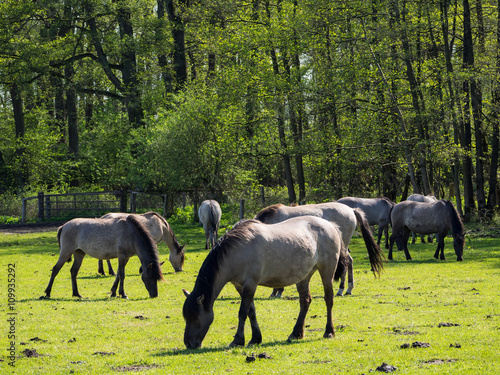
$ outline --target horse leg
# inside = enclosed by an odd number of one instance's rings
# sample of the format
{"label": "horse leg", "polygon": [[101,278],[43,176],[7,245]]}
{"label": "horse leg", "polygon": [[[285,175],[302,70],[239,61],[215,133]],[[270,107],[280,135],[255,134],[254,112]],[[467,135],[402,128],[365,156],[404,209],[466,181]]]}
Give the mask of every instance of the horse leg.
{"label": "horse leg", "polygon": [[[261,333],[256,317],[256,311],[253,298],[248,311],[248,317],[251,325],[252,333],[252,337],[248,344],[249,345],[253,345],[260,344],[262,341],[262,337]],[[238,292],[239,292],[242,299],[244,294],[243,294],[242,290],[237,288]]]}
{"label": "horse leg", "polygon": [[420,237],[421,235],[421,243],[425,244],[426,243],[425,239],[425,235],[421,234]]}
{"label": "horse leg", "polygon": [[98,262],[98,274],[103,275],[105,275],[103,264],[103,260],[99,259]]}
{"label": "horse leg", "polygon": [[281,298],[284,290],[284,288],[274,288],[270,296],[270,298]]}
{"label": "horse leg", "polygon": [[74,261],[70,271],[71,275],[72,286],[73,292],[73,297],[83,298],[82,297],[78,291],[77,282],[76,278],[80,268],[85,255],[84,251],[78,250],[74,253]]}
{"label": "horse leg", "polygon": [[45,292],[45,296],[46,298],[50,298],[51,291],[55,278],[64,264],[70,260],[71,255],[67,256],[69,257],[64,257],[61,252],[60,256],[57,262],[53,268],[52,269],[51,276],[47,287],[44,292]]}
{"label": "horse leg", "polygon": [[393,230],[393,232],[390,237],[389,251],[388,254],[388,260],[393,260],[393,256],[392,251],[395,240],[397,235],[396,234],[397,232]]}
{"label": "horse leg", "polygon": [[231,341],[230,347],[241,346],[245,345],[244,331],[244,327],[246,319],[250,314],[250,309],[252,312],[251,323],[253,319],[252,328],[252,339],[249,344],[253,342],[254,343],[260,343],[262,339],[259,328],[257,324],[255,312],[255,308],[253,305],[253,300],[256,288],[257,287],[253,287],[245,286],[241,288],[237,288],[240,294],[241,298],[241,302],[238,315],[238,319],[239,321],[237,331],[232,342]]}
{"label": "horse leg", "polygon": [[438,259],[438,255],[440,260],[446,260],[444,253],[444,239],[445,235],[440,235],[436,237],[438,238],[437,242],[437,248],[435,253],[434,256],[435,259]]}
{"label": "horse leg", "polygon": [[311,272],[305,279],[300,282],[296,284],[297,290],[299,294],[300,307],[300,311],[295,325],[292,332],[289,336],[287,341],[290,342],[297,339],[302,339],[304,336],[305,320],[312,298],[309,289],[309,282],[311,277],[314,272]]}
{"label": "horse leg", "polygon": [[387,223],[386,226],[384,228],[385,244],[385,248],[388,249],[389,247],[389,241],[388,243],[389,235],[389,226]]}
{"label": "horse leg", "polygon": [[118,265],[118,269],[115,280],[111,289],[111,297],[116,297],[116,291],[119,285],[119,296],[125,299],[128,298],[124,291],[124,276],[125,278],[124,268],[128,261],[128,258],[119,258]]}
{"label": "horse leg", "polygon": [[352,295],[352,291],[354,287],[353,274],[353,259],[350,254],[349,252],[348,255],[348,263],[346,269],[347,267],[348,277],[348,288],[345,294],[346,295]]}
{"label": "horse leg", "polygon": [[406,260],[412,260],[411,256],[408,249],[408,242],[411,231],[407,228],[404,228],[403,231],[401,238],[403,249],[405,254]]}
{"label": "horse leg", "polygon": [[110,260],[107,260],[108,270],[109,275],[115,275],[115,273],[111,264]]}
{"label": "horse leg", "polygon": [[416,242],[416,233],[412,231],[412,242],[410,243],[415,244]]}

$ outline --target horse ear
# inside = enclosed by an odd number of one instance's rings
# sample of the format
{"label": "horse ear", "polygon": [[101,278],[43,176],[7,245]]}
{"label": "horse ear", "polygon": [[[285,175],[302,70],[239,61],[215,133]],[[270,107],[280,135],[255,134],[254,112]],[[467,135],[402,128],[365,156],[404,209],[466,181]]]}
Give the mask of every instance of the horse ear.
{"label": "horse ear", "polygon": [[186,297],[188,297],[190,294],[190,292],[185,289],[182,289],[183,292]]}
{"label": "horse ear", "polygon": [[202,305],[204,301],[205,297],[205,295],[204,294],[200,295],[197,299],[197,303],[200,305]]}

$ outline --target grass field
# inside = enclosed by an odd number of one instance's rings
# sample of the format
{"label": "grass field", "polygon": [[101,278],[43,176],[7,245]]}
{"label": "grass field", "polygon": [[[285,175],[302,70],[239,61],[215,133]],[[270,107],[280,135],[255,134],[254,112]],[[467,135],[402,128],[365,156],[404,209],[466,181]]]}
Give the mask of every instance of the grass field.
{"label": "grass field", "polygon": [[[286,342],[298,315],[299,305],[294,287],[286,288],[282,299],[269,299],[270,289],[258,288],[256,298],[257,317],[263,334],[263,343],[257,346],[232,349],[227,348],[236,330],[239,298],[231,284],[225,287],[214,306],[215,319],[200,350],[186,350],[183,343],[184,320],[182,316],[183,288],[192,290],[198,270],[206,254],[202,229],[196,226],[178,225],[173,228],[181,243],[186,243],[187,257],[184,272],[174,273],[168,261],[163,266],[166,281],[159,286],[160,297],[151,300],[138,274],[139,262],[135,256],[127,265],[125,287],[129,300],[111,299],[108,294],[114,278],[97,276],[97,260],[86,257],[79,274],[79,289],[84,298],[80,300],[71,297],[70,265],[65,265],[57,277],[49,300],[39,299],[48,283],[50,271],[59,256],[55,232],[19,235],[15,234],[0,234],[1,296],[0,373],[27,374],[111,374],[119,373],[174,374],[234,373],[239,374],[303,373],[364,374],[376,371],[384,362],[397,368],[395,374],[496,374],[500,373],[500,239],[468,237],[463,262],[456,262],[450,238],[446,242],[447,262],[433,259],[435,244],[409,245],[414,261],[406,262],[402,253],[395,252],[395,261],[386,264],[383,275],[376,280],[371,272],[362,240],[355,237],[351,247],[354,263],[356,285],[352,296],[335,298],[334,309],[335,339],[322,339],[326,316],[320,279],[316,274],[311,283],[313,302],[306,320],[307,330],[305,340],[291,343]],[[15,302],[9,301],[9,284],[15,284]],[[162,243],[159,247],[163,260],[168,249]],[[246,340],[250,339],[250,327],[247,323]],[[13,344],[15,357],[9,354]],[[248,363],[247,357],[256,359]]]}

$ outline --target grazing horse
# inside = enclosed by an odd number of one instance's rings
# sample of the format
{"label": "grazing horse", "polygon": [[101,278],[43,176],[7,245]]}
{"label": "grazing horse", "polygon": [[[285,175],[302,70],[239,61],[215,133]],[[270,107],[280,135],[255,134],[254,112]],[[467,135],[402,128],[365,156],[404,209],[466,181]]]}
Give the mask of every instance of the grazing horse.
{"label": "grazing horse", "polygon": [[[113,219],[118,220],[132,215],[147,228],[149,232],[156,244],[161,243],[163,240],[165,242],[170,251],[169,260],[175,272],[179,272],[183,270],[183,268],[185,257],[184,246],[181,247],[172,229],[166,220],[162,216],[155,212],[148,212],[143,214],[111,213],[106,214],[100,218],[103,219]],[[103,260],[98,260],[98,273],[104,275]],[[107,260],[109,275],[115,275],[109,259]]]}
{"label": "grazing horse", "polygon": [[201,203],[198,212],[199,219],[203,226],[205,232],[206,240],[206,244],[205,249],[213,248],[217,241],[219,226],[222,214],[220,206],[218,202],[214,200],[206,200]]}
{"label": "grazing horse", "polygon": [[238,315],[239,321],[237,331],[230,346],[245,346],[244,328],[245,322],[249,316],[252,333],[252,337],[248,345],[258,344],[262,343],[262,335],[257,322],[254,298],[257,286],[280,287],[296,284],[300,299],[300,311],[294,329],[287,340],[303,339],[305,318],[312,300],[309,289],[309,282],[315,271],[319,271],[324,289],[327,312],[327,321],[324,338],[334,337],[334,330],[332,314],[334,293],[333,288],[333,279],[337,279],[342,271],[345,252],[341,249],[343,245],[339,231],[336,225],[318,217],[304,216],[291,219],[278,224],[268,225],[256,220],[249,220],[242,222],[224,235],[208,255],[200,269],[192,293],[184,291],[186,298],[183,308],[183,314],[186,324],[184,335],[184,343],[188,349],[199,348],[214,318],[213,304],[225,285],[230,282],[235,286],[241,297],[241,302]]}
{"label": "grazing horse", "polygon": [[[362,211],[358,209],[353,209],[343,204],[335,202],[312,204],[297,206],[286,206],[282,204],[277,204],[267,207],[261,211],[253,218],[267,224],[271,224],[278,223],[293,217],[308,215],[320,217],[334,223],[338,226],[341,233],[345,251],[348,252],[348,247],[357,225],[360,227],[362,235],[366,245],[371,265],[375,273],[379,274],[383,267],[383,255],[373,237],[369,226]],[[348,288],[345,294],[350,295],[354,286],[352,263],[352,258],[347,252],[346,257],[348,261],[348,266],[345,271],[348,272]],[[337,295],[342,296],[345,284],[345,272],[341,278],[341,282]],[[281,296],[283,289],[275,289],[270,296]]]}
{"label": "grazing horse", "polygon": [[[436,202],[437,200],[435,196],[431,195],[423,196],[425,195],[417,194],[411,194],[407,199],[408,201],[421,202]],[[412,231],[412,244],[415,244],[416,240],[416,233]],[[431,243],[433,242],[433,234],[429,234],[428,237],[428,242]],[[425,244],[425,237],[422,233],[421,236],[421,242]]]}
{"label": "grazing horse", "polygon": [[390,221],[390,213],[395,204],[395,203],[384,197],[380,198],[368,198],[345,197],[336,201],[339,203],[345,204],[352,208],[358,208],[363,211],[370,226],[378,225],[378,235],[377,244],[380,245],[382,234],[385,233],[385,247],[389,248],[389,237],[388,232]]}
{"label": "grazing horse", "polygon": [[390,243],[388,259],[393,260],[392,249],[395,241],[399,250],[404,250],[407,261],[412,259],[407,247],[410,231],[423,234],[437,233],[436,239],[438,243],[434,258],[444,260],[446,260],[444,254],[444,240],[448,232],[452,230],[454,249],[457,257],[457,261],[463,261],[463,251],[465,239],[463,223],[458,213],[452,203],[446,200],[437,200],[439,201],[426,203],[421,202],[403,201],[395,205],[391,214],[391,219],[393,231],[390,239]]}
{"label": "grazing horse", "polygon": [[158,297],[157,282],[163,278],[156,244],[143,224],[135,216],[130,216],[125,219],[73,219],[59,228],[57,234],[60,250],[59,258],[52,271],[49,283],[45,291],[45,297],[50,298],[52,286],[55,278],[65,262],[69,262],[74,253],[74,262],[71,268],[71,278],[74,297],[82,298],[78,291],[76,278],[80,267],[86,254],[99,259],[109,259],[118,257],[119,264],[115,281],[111,289],[111,296],[115,297],[118,284],[119,284],[119,295],[123,298],[128,298],[124,291],[125,266],[131,256],[137,255],[141,263],[141,277],[151,298]]}

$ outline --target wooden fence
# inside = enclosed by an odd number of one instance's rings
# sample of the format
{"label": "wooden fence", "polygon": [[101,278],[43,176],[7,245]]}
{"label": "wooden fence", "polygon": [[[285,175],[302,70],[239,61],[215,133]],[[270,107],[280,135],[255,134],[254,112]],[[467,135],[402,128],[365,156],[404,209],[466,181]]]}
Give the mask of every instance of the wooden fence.
{"label": "wooden fence", "polygon": [[[112,212],[127,212],[127,192],[123,191],[108,191],[106,192],[72,193],[62,194],[45,194],[41,191],[37,196],[22,198],[21,219],[22,224],[27,222],[27,207],[29,201],[36,200],[37,221],[44,221],[59,218],[86,217],[98,217],[105,213]],[[137,200],[140,195],[154,195],[160,197],[163,203],[163,214],[166,215],[166,204],[167,200],[165,194],[154,194],[130,191],[130,208],[129,212],[135,213],[137,208]]]}

